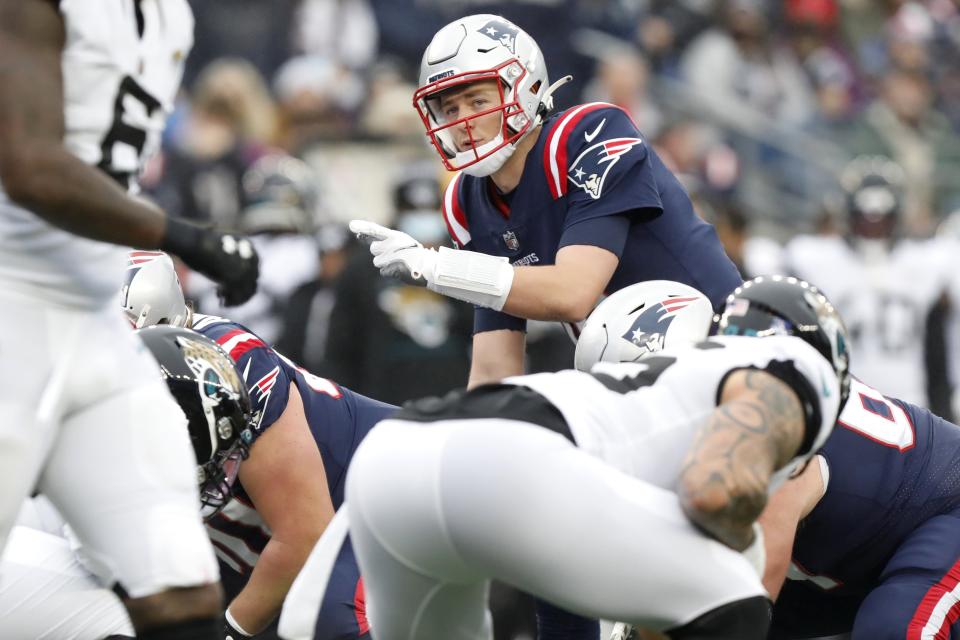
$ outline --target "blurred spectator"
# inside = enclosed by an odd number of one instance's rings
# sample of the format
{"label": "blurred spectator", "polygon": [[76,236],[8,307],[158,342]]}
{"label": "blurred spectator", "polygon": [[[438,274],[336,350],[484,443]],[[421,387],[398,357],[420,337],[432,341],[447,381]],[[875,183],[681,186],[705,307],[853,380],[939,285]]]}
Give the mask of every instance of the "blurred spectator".
{"label": "blurred spectator", "polygon": [[649,67],[645,58],[639,53],[630,48],[614,49],[598,62],[596,75],[585,90],[585,101],[598,101],[607,102],[622,107],[632,118],[641,132],[649,138],[655,137],[659,131],[662,124],[662,112],[648,95]]}
{"label": "blurred spectator", "polygon": [[[336,287],[336,298],[331,318],[327,354],[329,376],[351,389],[386,402],[400,404],[409,399],[440,394],[465,384],[468,375],[472,325],[472,306],[447,298],[421,287],[406,285],[392,278],[382,278],[370,262],[367,247],[359,247],[348,263]],[[394,189],[395,218],[390,225],[409,234],[427,246],[436,246],[447,241],[447,233],[440,210],[440,187],[432,164],[415,165],[401,176]]]}
{"label": "blurred spectator", "polygon": [[380,61],[370,72],[368,93],[360,118],[359,129],[361,134],[370,138],[388,140],[423,140],[423,131],[422,124],[416,111],[411,105],[411,100],[416,88],[415,84],[405,80],[398,60],[386,59]]}
{"label": "blurred spectator", "polygon": [[651,0],[649,14],[639,21],[637,29],[637,40],[641,48],[650,59],[653,67],[659,72],[675,75],[679,54],[685,50],[691,41],[712,24],[720,0]]}
{"label": "blurred spectator", "polygon": [[283,327],[281,336],[276,345],[277,349],[308,370],[323,375],[328,375],[330,368],[327,362],[327,353],[330,319],[335,301],[335,285],[342,272],[349,254],[351,235],[346,227],[336,222],[321,226],[315,237],[319,254],[319,269],[315,278],[303,284],[293,292],[283,310]]}
{"label": "blurred spectator", "polygon": [[726,0],[720,25],[707,30],[693,41],[681,60],[684,76],[703,99],[730,116],[745,121],[760,117],[772,118],[782,125],[799,125],[811,119],[815,109],[812,87],[793,51],[781,44],[771,30],[767,3],[757,0]]}
{"label": "blurred spectator", "polygon": [[295,288],[318,274],[319,256],[314,235],[318,220],[319,199],[317,177],[304,162],[282,154],[270,154],[258,160],[243,176],[243,188],[247,204],[239,219],[239,229],[249,235],[260,256],[260,274],[257,293],[245,304],[226,310],[221,306],[213,283],[193,273],[185,285],[191,297],[198,299],[201,313],[227,315],[233,320],[248,327],[269,343],[274,343],[280,335],[282,311]]}
{"label": "blurred spectator", "polygon": [[189,0],[195,17],[195,39],[193,48],[186,64],[185,85],[191,86],[199,71],[218,58],[228,56],[243,58],[253,64],[263,77],[270,78],[284,61],[292,54],[292,41],[291,34],[295,11],[301,0]]}
{"label": "blurred spectator", "polygon": [[377,53],[379,30],[372,8],[367,0],[302,0],[295,19],[294,41],[299,52],[324,59],[357,72],[361,72],[373,64]]}
{"label": "blurred spectator", "polygon": [[960,167],[960,141],[945,117],[933,108],[932,88],[926,75],[896,69],[892,69],[883,77],[880,98],[867,109],[848,139],[847,146],[853,153],[888,156],[902,166],[906,176],[905,187],[904,217],[908,233],[929,233],[940,214],[957,203],[958,189],[956,177]]}
{"label": "blurred spectator", "polygon": [[195,83],[191,107],[185,123],[182,138],[165,150],[160,167],[158,182],[152,189],[152,194],[166,209],[195,220],[210,221],[223,225],[234,225],[244,203],[241,182],[242,175],[252,163],[266,152],[275,130],[275,114],[272,100],[260,75],[250,63],[234,58],[219,59],[205,68]]}
{"label": "blurred spectator", "polygon": [[281,128],[280,145],[294,155],[301,155],[304,149],[321,140],[343,140],[350,137],[357,114],[365,97],[365,88],[361,79],[351,70],[321,56],[299,56],[286,62],[274,78],[274,89],[279,104]]}
{"label": "blurred spectator", "polygon": [[845,119],[851,115],[856,105],[858,91],[853,62],[841,47],[838,36],[839,8],[837,0],[786,0],[785,7],[786,26],[790,45],[815,88],[821,118],[831,122]]}

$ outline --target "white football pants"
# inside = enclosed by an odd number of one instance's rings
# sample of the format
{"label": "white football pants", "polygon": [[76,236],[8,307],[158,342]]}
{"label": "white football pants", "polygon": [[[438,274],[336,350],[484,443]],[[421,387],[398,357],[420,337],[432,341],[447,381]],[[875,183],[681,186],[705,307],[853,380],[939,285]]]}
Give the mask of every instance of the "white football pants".
{"label": "white football pants", "polygon": [[754,569],[742,555],[699,533],[683,514],[675,494],[630,477],[581,451],[561,436],[533,424],[497,419],[477,419],[419,423],[391,420],[381,422],[360,445],[348,473],[346,493],[350,509],[350,532],[364,579],[371,632],[375,640],[489,640],[492,636],[486,598],[489,579],[496,578],[574,612],[593,617],[624,621],[659,630],[680,626],[713,609],[738,600],[766,594]]}
{"label": "white football pants", "polygon": [[96,311],[59,308],[0,292],[0,431],[0,549],[4,544],[24,498],[37,490],[45,494],[73,528],[96,572],[108,585],[117,582],[132,597],[144,597],[172,587],[196,586],[218,580],[217,564],[199,514],[195,459],[183,413],[167,391],[156,363],[123,318],[119,305]]}
{"label": "white football pants", "polygon": [[9,640],[98,640],[111,635],[135,636],[125,609],[117,596],[101,584],[81,564],[66,538],[28,527],[15,526],[8,539],[6,548],[0,558],[0,617],[3,629],[3,637]]}

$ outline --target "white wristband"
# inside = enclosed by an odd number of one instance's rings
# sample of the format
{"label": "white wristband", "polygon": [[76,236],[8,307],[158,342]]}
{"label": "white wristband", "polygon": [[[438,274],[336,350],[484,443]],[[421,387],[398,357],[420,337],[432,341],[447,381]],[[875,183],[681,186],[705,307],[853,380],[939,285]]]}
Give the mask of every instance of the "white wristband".
{"label": "white wristband", "polygon": [[512,285],[514,270],[507,258],[494,256],[476,252],[451,249],[447,247],[440,247],[433,278],[427,280],[430,289],[447,296],[499,311],[503,308]]}
{"label": "white wristband", "polygon": [[244,637],[252,637],[253,635],[245,630],[239,625],[233,616],[228,608],[225,612],[225,618],[228,623],[233,629]]}

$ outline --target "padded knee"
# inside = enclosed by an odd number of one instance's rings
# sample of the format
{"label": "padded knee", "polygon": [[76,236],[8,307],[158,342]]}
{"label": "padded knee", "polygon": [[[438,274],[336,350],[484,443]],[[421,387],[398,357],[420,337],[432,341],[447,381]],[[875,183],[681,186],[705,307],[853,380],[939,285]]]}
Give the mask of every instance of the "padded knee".
{"label": "padded knee", "polygon": [[772,616],[772,607],[769,599],[762,595],[733,602],[712,610],[700,616],[686,625],[666,632],[670,640],[766,640]]}

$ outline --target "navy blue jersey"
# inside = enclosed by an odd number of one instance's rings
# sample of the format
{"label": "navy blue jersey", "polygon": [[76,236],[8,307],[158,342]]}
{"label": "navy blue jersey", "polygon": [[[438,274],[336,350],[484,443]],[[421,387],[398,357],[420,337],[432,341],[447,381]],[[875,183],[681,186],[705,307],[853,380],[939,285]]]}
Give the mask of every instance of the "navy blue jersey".
{"label": "navy blue jersey", "polygon": [[[216,316],[196,315],[192,328],[218,343],[234,360],[246,383],[257,418],[250,445],[255,446],[257,438],[280,418],[286,408],[291,384],[295,385],[303,403],[305,415],[323,461],[329,490],[335,509],[342,504],[346,470],[359,443],[376,423],[394,411],[395,407],[357,394],[327,379],[315,376],[277,352],[244,326]],[[269,539],[269,531],[238,481],[234,487],[234,499],[217,515],[208,522],[208,531],[221,560],[239,573],[248,573]]]}
{"label": "navy blue jersey", "polygon": [[815,508],[800,524],[794,546],[790,578],[810,581],[810,586],[839,597],[863,597],[872,589],[898,547],[916,529],[935,516],[955,511],[960,505],[960,428],[914,405],[887,397],[857,380],[852,380],[850,397],[831,436],[820,453],[826,459],[829,470],[826,492]]}
{"label": "navy blue jersey", "polygon": [[[442,212],[452,238],[458,247],[508,258],[514,266],[554,264],[558,249],[571,245],[597,246],[613,252],[621,260],[607,287],[607,294],[639,281],[663,279],[681,282],[701,290],[718,309],[728,294],[743,281],[736,268],[724,252],[713,227],[696,216],[686,191],[643,139],[626,112],[608,103],[583,104],[548,118],[526,160],[520,183],[510,194],[500,194],[490,178],[456,174],[446,189]],[[476,309],[475,330],[524,329],[526,321],[489,309]]]}

